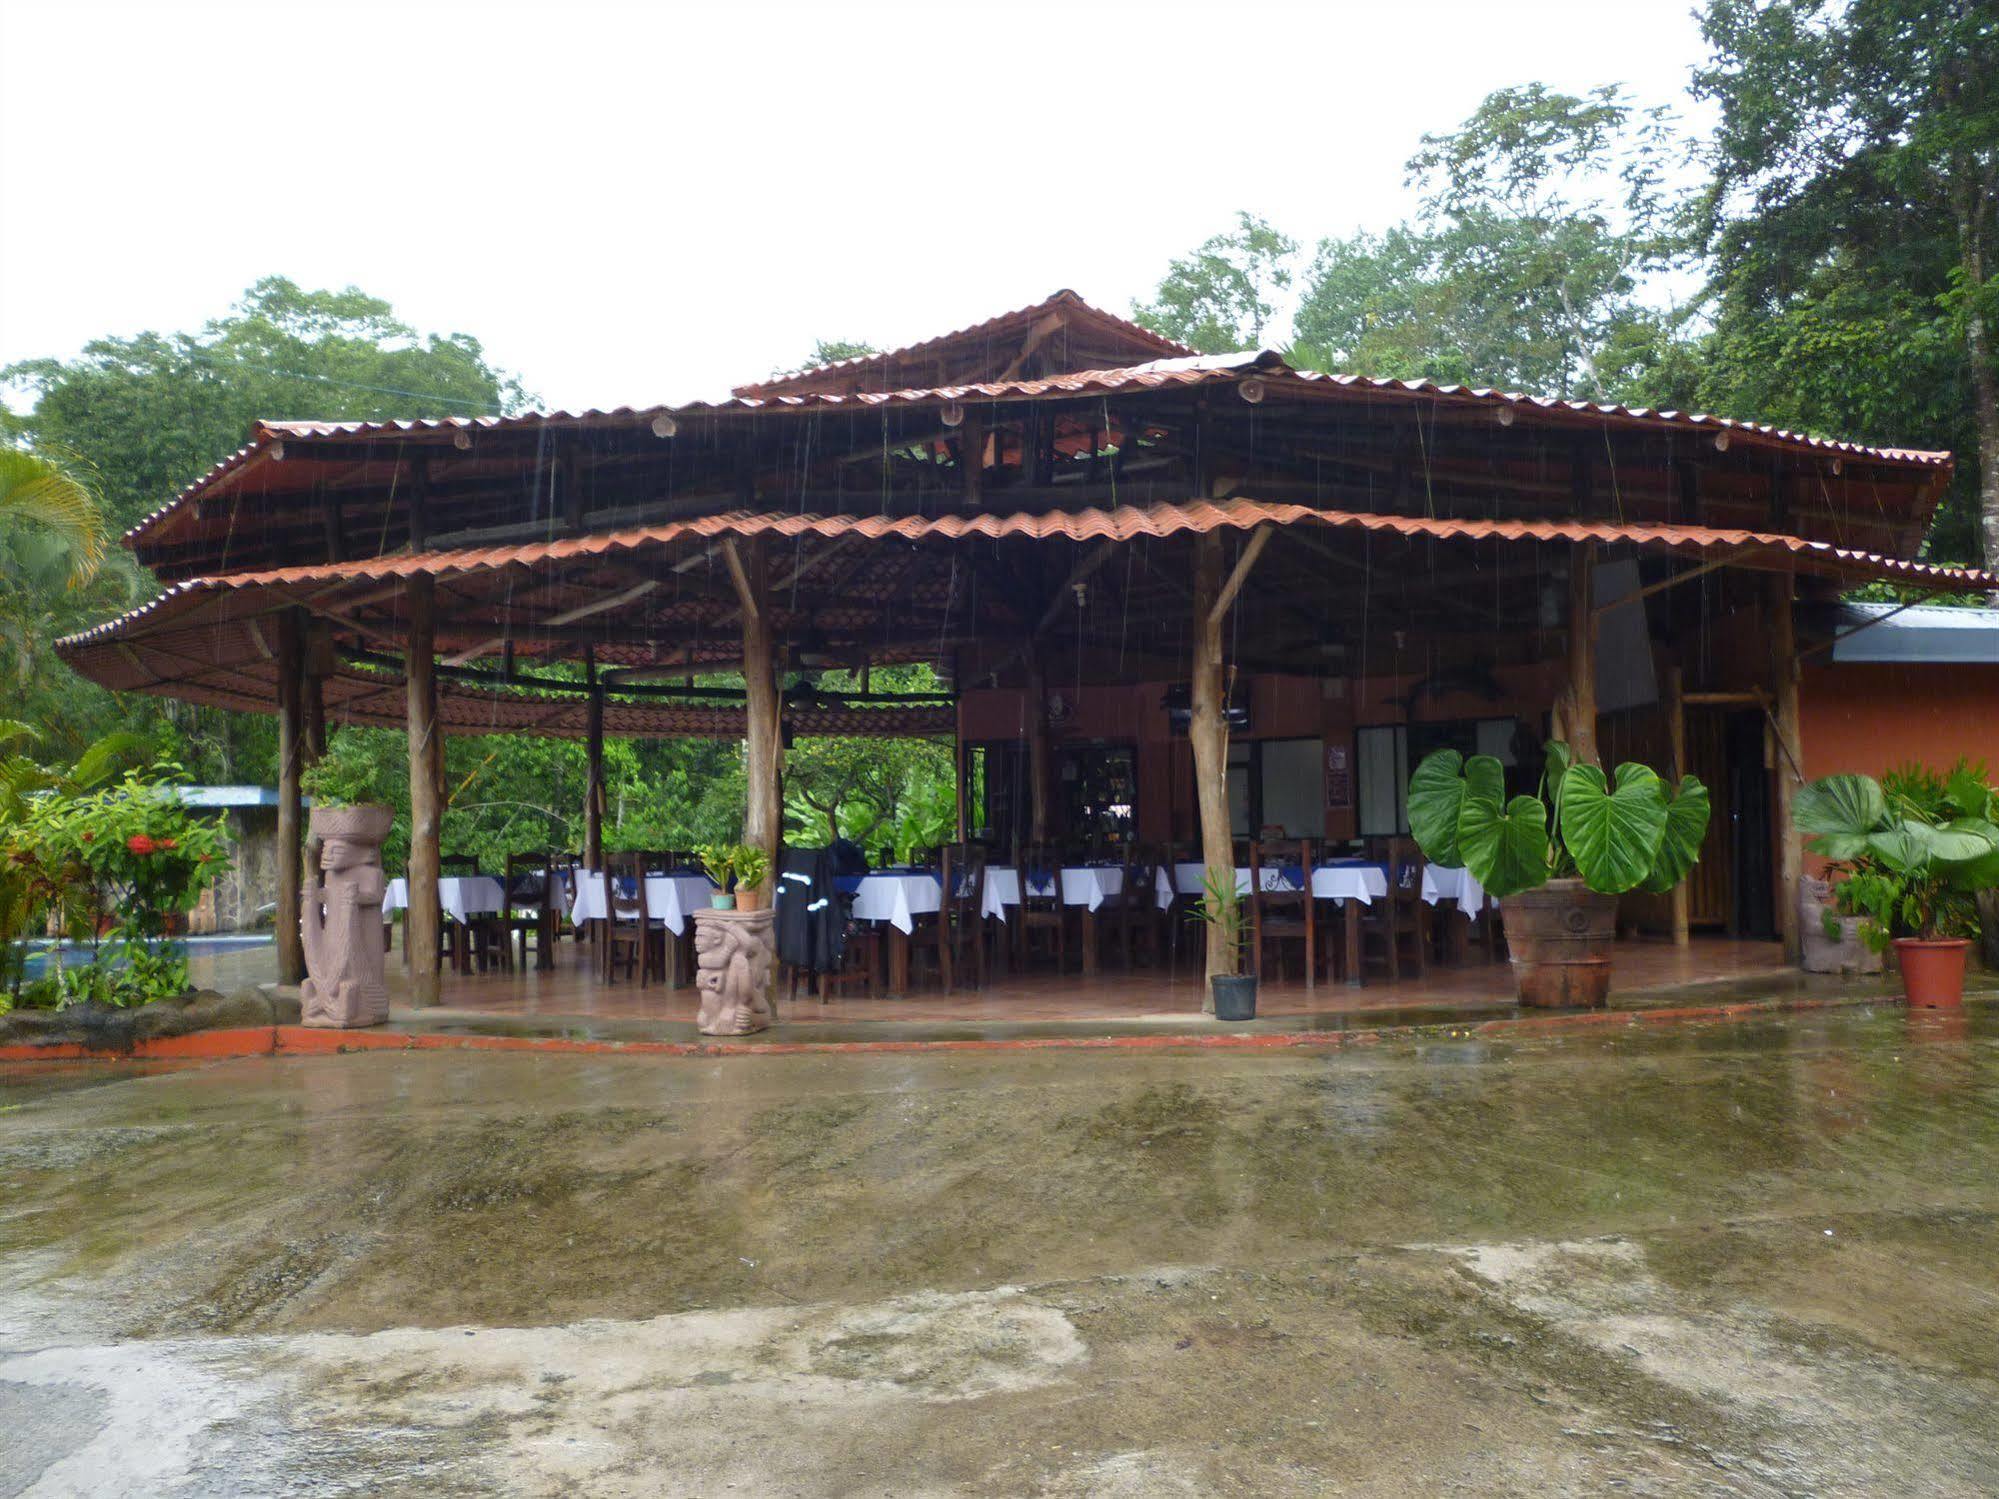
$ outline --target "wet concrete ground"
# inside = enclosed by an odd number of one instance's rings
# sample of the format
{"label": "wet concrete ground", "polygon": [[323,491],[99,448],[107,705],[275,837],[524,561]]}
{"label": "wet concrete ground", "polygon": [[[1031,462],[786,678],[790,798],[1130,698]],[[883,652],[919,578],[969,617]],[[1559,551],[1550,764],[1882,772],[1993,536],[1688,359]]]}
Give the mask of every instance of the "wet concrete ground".
{"label": "wet concrete ground", "polygon": [[1763,1022],[1500,1039],[1407,1041],[1335,1054],[984,1053],[675,1060],[404,1052],[173,1068],[35,1063],[0,1074],[0,1494],[586,1494],[1987,1494],[1999,1481],[1999,1008],[1955,1018],[1856,1008]]}

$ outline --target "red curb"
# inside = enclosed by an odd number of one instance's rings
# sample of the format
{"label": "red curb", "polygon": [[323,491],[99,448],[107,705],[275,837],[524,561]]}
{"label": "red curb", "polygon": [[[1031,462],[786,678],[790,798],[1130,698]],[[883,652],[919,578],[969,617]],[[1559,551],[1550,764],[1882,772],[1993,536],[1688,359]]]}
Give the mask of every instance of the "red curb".
{"label": "red curb", "polygon": [[901,1053],[1059,1050],[1206,1051],[1334,1050],[1378,1044],[1395,1034],[1533,1035],[1579,1027],[1631,1026],[1742,1019],[1760,1015],[1799,1013],[1847,1006],[1898,1003],[1898,997],[1879,995],[1742,1001],[1627,1011],[1610,1010],[1334,1030],[1239,1033],[1178,1033],[1113,1036],[1052,1036],[979,1039],[807,1041],[628,1041],[485,1034],[321,1029],[298,1025],[216,1030],[138,1041],[128,1050],[94,1049],[79,1043],[0,1045],[0,1062],[100,1060],[220,1060],[264,1056],[322,1056],[381,1050],[503,1051],[567,1055],[673,1056],[694,1058]]}

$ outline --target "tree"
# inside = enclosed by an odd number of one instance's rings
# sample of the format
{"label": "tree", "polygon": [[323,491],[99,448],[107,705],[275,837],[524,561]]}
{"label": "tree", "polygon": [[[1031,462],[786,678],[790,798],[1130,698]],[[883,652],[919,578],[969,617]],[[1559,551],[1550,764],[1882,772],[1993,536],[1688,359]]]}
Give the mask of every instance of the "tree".
{"label": "tree", "polygon": [[1535,84],[1493,92],[1455,133],[1427,137],[1408,165],[1411,180],[1425,189],[1420,218],[1384,233],[1321,241],[1296,321],[1294,362],[1392,377],[1503,384],[1532,391],[1609,399],[1638,377],[1668,338],[1667,320],[1642,297],[1648,275],[1670,263],[1676,243],[1667,230],[1671,199],[1662,185],[1675,134],[1671,117],[1661,109],[1640,109],[1613,86],[1575,97]]}
{"label": "tree", "polygon": [[65,466],[39,453],[11,447],[0,447],[0,524],[10,528],[24,524],[45,531],[61,549],[67,564],[66,581],[71,588],[87,582],[102,562],[108,542],[104,517],[90,488]]}
{"label": "tree", "polygon": [[527,401],[517,379],[488,364],[479,341],[465,334],[421,335],[395,317],[389,303],[355,289],[306,291],[284,277],[268,277],[252,286],[230,316],[208,322],[199,332],[96,339],[73,360],[34,359],[0,371],[0,381],[25,388],[35,399],[23,426],[42,451],[81,454],[97,473],[108,514],[122,527],[151,511],[243,443],[258,418],[318,418],[355,420],[498,413],[520,409]]}
{"label": "tree", "polygon": [[1905,442],[1972,448],[1977,481],[1967,474],[1931,541],[1946,556],[1981,544],[1986,567],[1999,567],[1999,258],[1999,12],[1981,0],[1710,0],[1701,22],[1714,54],[1694,80],[1694,92],[1720,109],[1701,230],[1713,263],[1718,363],[1713,385],[1772,403],[1758,414],[1818,428],[1865,416],[1848,428]]}
{"label": "tree", "polygon": [[1262,348],[1276,311],[1273,295],[1289,289],[1293,274],[1290,263],[1300,247],[1260,217],[1239,211],[1236,229],[1212,236],[1188,256],[1171,261],[1152,302],[1136,305],[1133,318],[1142,326],[1207,354]]}
{"label": "tree", "polygon": [[[42,453],[74,454],[69,473],[91,475],[104,515],[121,528],[151,511],[244,442],[256,418],[366,419],[511,411],[527,400],[517,379],[488,364],[479,341],[466,335],[422,335],[395,317],[389,303],[356,290],[308,291],[279,276],[251,286],[236,310],[195,332],[98,339],[72,360],[34,359],[0,372],[0,381],[28,392],[35,404],[7,426]],[[74,753],[112,727],[145,728],[200,777],[268,777],[276,738],[271,720],[138,697],[118,698],[78,679],[46,648],[53,639],[138,603],[151,589],[145,573],[120,551],[83,587],[63,582],[105,553],[101,519],[94,553],[77,533],[0,521],[0,661],[57,753]]]}

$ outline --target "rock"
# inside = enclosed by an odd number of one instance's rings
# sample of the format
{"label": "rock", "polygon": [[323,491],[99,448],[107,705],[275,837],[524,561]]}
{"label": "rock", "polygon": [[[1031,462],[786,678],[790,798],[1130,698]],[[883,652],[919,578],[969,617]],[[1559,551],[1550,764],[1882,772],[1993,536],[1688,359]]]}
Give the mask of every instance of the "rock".
{"label": "rock", "polygon": [[14,1043],[21,1044],[41,1041],[59,1029],[59,1012],[40,1009],[18,1009],[0,1016],[0,1044]]}
{"label": "rock", "polygon": [[296,1025],[302,1022],[302,1001],[297,991],[276,990],[267,995],[273,1014],[274,1023],[280,1025]]}
{"label": "rock", "polygon": [[245,987],[225,996],[216,993],[211,997],[199,998],[185,1011],[193,1029],[220,1029],[271,1026],[274,1022],[272,1002],[263,992],[253,987]]}
{"label": "rock", "polygon": [[130,1012],[133,1038],[139,1041],[185,1034],[196,1028],[191,998],[160,1000],[137,1008]]}

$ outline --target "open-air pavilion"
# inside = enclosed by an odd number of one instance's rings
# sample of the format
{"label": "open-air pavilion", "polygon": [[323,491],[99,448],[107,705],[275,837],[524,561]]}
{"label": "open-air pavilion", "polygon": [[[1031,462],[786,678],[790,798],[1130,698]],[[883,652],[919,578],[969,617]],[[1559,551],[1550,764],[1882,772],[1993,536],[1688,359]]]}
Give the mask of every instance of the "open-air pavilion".
{"label": "open-air pavilion", "polygon": [[[786,743],[810,734],[950,736],[960,748],[960,842],[985,846],[993,869],[1066,847],[1213,868],[1239,864],[1238,839],[1295,839],[1367,857],[1407,833],[1402,789],[1414,761],[1440,744],[1497,752],[1530,791],[1542,736],[1566,737],[1584,756],[1700,773],[1717,807],[1697,876],[1671,897],[1626,898],[1621,923],[1644,947],[1635,969],[1683,979],[1775,967],[1797,951],[1800,854],[1787,809],[1805,768],[1799,684],[1848,623],[1828,606],[1853,585],[1882,579],[1929,594],[1994,589],[1994,578],[1916,560],[1951,455],[1833,441],[1708,417],[1296,370],[1269,351],[1202,357],[1066,293],[911,348],[738,387],[731,399],[660,408],[383,423],[274,421],[126,537],[166,586],[157,600],[60,645],[73,667],[107,687],[280,716],[281,967],[298,976],[300,771],[337,723],[408,728],[412,818],[406,935],[414,1002],[591,1010],[610,1000],[579,954],[573,974],[437,975],[441,734],[502,732],[585,737],[594,753],[583,863],[600,861],[604,735],[740,737],[749,778],[745,841],[778,848]],[[1090,1006],[1199,1010],[1208,956],[1095,979],[1031,966],[976,994],[925,1001],[1051,1016]],[[946,689],[924,698],[822,688],[822,672],[929,661]],[[1507,983],[1472,941],[1462,966],[1392,993],[1503,997]],[[1362,977],[1351,934],[1373,902],[1334,899],[1324,939]]]}

